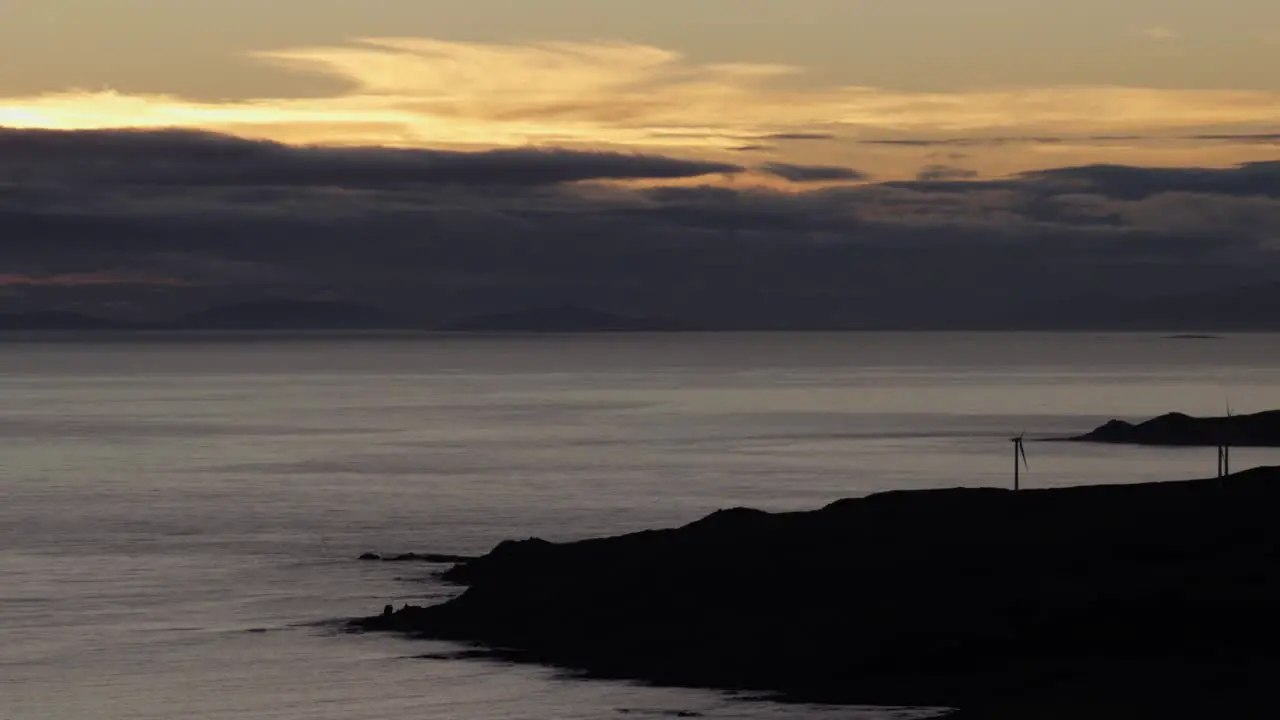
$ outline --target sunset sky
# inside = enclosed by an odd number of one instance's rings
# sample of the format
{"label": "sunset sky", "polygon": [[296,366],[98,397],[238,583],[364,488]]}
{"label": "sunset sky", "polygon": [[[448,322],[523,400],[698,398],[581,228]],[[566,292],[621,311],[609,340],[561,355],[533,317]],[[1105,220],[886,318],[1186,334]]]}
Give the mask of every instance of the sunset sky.
{"label": "sunset sky", "polygon": [[908,293],[919,317],[965,293],[971,314],[1023,303],[1055,306],[1082,296],[1147,295],[1280,279],[1280,73],[1280,4],[1264,0],[1080,0],[1050,3],[1021,0],[277,0],[5,0],[0,37],[0,295],[14,302],[139,311],[155,293],[193,303],[237,296],[290,294],[430,305],[444,315],[557,301],[718,318],[762,312],[862,317],[888,293]]}
{"label": "sunset sky", "polygon": [[[470,148],[534,145],[652,149],[705,157],[744,153],[769,161],[846,164],[874,177],[909,177],[932,165],[956,165],[986,176],[1067,164],[1098,162],[1220,165],[1279,156],[1278,140],[1258,137],[1280,128],[1280,5],[1262,0],[1150,0],[1035,3],[1018,0],[693,0],[471,0],[462,3],[427,0],[278,0],[268,4],[247,0],[8,0],[0,33],[0,125],[37,128],[190,127],[292,142]],[[884,140],[945,141],[949,144],[878,144]],[[785,139],[798,134],[825,139]]]}

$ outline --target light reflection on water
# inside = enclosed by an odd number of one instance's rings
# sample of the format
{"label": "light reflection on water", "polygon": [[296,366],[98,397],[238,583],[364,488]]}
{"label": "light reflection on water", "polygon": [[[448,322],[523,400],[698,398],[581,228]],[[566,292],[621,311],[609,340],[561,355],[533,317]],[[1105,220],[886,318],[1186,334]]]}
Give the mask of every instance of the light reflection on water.
{"label": "light reflection on water", "polygon": [[[1140,418],[1174,409],[1217,414],[1228,395],[1240,413],[1280,407],[1280,374],[1271,364],[1278,337],[1260,335],[1181,343],[1156,336],[817,334],[492,339],[313,338],[245,343],[220,339],[10,342],[0,348],[4,458],[0,484],[0,679],[0,718],[162,718],[600,718],[696,711],[713,718],[894,717],[891,711],[801,708],[735,700],[719,694],[567,679],[547,669],[448,658],[449,646],[338,633],[329,620],[374,612],[387,602],[431,602],[447,595],[424,568],[353,561],[363,550],[477,553],[508,537],[573,538],[685,523],[721,507],[812,508],[841,497],[888,489],[1009,483],[1008,435],[1026,430],[1032,438],[1084,431],[1113,416]],[[1031,444],[1030,487],[1207,476],[1213,451]],[[1237,466],[1280,463],[1280,452],[1237,448]]]}

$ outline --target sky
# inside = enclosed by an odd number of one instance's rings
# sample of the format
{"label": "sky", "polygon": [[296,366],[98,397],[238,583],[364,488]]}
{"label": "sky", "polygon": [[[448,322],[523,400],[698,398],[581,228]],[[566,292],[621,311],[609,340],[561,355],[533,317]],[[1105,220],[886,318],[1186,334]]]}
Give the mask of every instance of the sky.
{"label": "sky", "polygon": [[[1280,4],[1258,0],[1146,0],[1043,3],[1020,0],[494,0],[274,0],[5,0],[0,49],[0,177],[0,230],[8,226],[8,248],[0,251],[0,291],[13,302],[113,303],[127,313],[157,292],[203,298],[275,291],[367,298],[376,286],[382,302],[430,304],[445,313],[560,298],[725,318],[758,295],[796,297],[791,315],[862,315],[861,304],[885,291],[936,297],[968,290],[950,255],[1022,272],[969,314],[1012,303],[1061,303],[1106,292],[1125,276],[1138,295],[1272,278],[1280,145]],[[345,223],[341,236],[382,234],[397,251],[338,268],[310,267],[342,248],[325,234]],[[546,254],[540,277],[475,249],[516,234]],[[581,288],[581,274],[613,265],[654,273],[606,288]],[[282,236],[302,233],[324,250],[304,259]],[[1009,238],[1035,244],[1044,258],[993,249]],[[408,228],[426,226],[432,237],[406,249]],[[832,277],[818,255],[851,273]],[[923,270],[930,256],[951,264]]]}

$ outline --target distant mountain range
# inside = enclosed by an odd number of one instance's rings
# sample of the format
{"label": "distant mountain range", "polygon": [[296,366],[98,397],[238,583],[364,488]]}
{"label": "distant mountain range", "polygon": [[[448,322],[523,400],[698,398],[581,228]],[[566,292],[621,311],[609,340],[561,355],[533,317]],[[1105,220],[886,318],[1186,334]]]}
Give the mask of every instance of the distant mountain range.
{"label": "distant mountain range", "polygon": [[1040,329],[1204,331],[1251,331],[1280,330],[1280,283],[1264,283],[1232,287],[1226,289],[1139,299],[1096,297],[1081,298],[1069,303],[1059,303],[1022,312],[1013,321],[1014,325]]}
{"label": "distant mountain range", "polygon": [[121,321],[68,312],[41,312],[0,314],[0,330],[15,331],[42,331],[161,330],[176,331],[339,330],[404,329],[415,326],[412,322],[381,310],[351,303],[287,300],[264,300],[222,305],[179,316],[169,321],[150,323]]}
{"label": "distant mountain range", "polygon": [[382,310],[358,304],[325,301],[261,300],[218,306],[184,315],[170,322],[158,325],[156,329],[199,330],[355,330],[408,329],[415,326],[411,320]]}
{"label": "distant mountain range", "polygon": [[564,333],[589,332],[665,332],[686,329],[674,321],[648,317],[634,317],[596,310],[567,306],[513,312],[481,315],[444,325],[441,330],[459,332],[541,332]]}
{"label": "distant mountain range", "polygon": [[133,323],[62,311],[0,314],[0,331],[93,331],[116,330],[152,331],[390,330],[434,330],[452,332],[654,332],[682,329],[676,323],[652,318],[634,317],[577,307],[560,307],[473,316],[438,327],[432,327],[407,317],[364,305],[338,302],[285,300],[260,300],[218,306],[182,315],[172,320],[155,323]]}
{"label": "distant mountain range", "polygon": [[22,313],[0,313],[0,331],[92,331],[122,329],[132,327],[127,324],[76,313],[57,311],[41,311]]}
{"label": "distant mountain range", "polygon": [[[621,314],[592,308],[567,305],[474,315],[440,324],[428,324],[409,312],[395,312],[359,303],[282,299],[266,299],[215,306],[156,323],[126,322],[59,310],[0,314],[0,332],[125,330],[182,331],[399,330],[430,330],[451,332],[514,333],[665,332],[696,329],[721,329],[676,318]],[[951,318],[945,322],[876,322],[871,308],[843,325],[837,313],[818,323],[813,317],[780,318],[754,325],[747,319],[733,324],[738,330],[840,330],[855,326],[870,330],[907,330],[926,327],[941,330],[1072,330],[1201,332],[1280,330],[1280,283],[1267,283],[1207,292],[1141,299],[1093,296],[1068,301],[1017,308],[1002,317]]]}

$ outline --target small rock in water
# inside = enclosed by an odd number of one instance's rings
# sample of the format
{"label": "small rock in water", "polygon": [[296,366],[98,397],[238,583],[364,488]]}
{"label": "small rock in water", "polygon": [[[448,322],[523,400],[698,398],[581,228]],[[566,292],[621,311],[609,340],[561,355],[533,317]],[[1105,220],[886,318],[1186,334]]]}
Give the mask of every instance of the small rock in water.
{"label": "small rock in water", "polygon": [[362,561],[379,561],[382,559],[380,555],[372,552],[368,552],[361,555],[358,559]]}

